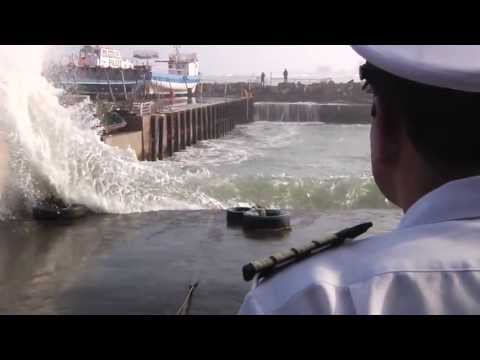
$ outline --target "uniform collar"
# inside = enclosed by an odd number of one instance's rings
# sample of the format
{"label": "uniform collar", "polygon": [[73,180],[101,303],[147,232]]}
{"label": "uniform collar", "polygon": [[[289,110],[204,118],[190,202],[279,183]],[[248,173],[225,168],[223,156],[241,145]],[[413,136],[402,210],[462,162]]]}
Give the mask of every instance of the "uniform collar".
{"label": "uniform collar", "polygon": [[419,225],[437,223],[452,220],[456,220],[480,217],[480,176],[475,176],[452,181],[445,184],[425,195],[415,202],[407,211],[400,222],[398,229],[408,228]]}

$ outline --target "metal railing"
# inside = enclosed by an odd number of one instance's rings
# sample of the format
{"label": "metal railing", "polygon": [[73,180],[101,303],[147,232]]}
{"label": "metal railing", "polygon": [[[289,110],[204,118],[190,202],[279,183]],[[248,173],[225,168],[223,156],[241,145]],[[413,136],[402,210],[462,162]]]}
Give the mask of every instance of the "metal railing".
{"label": "metal railing", "polygon": [[152,108],[153,102],[149,101],[150,102],[134,102],[132,108],[132,112],[140,116],[151,115],[152,113]]}

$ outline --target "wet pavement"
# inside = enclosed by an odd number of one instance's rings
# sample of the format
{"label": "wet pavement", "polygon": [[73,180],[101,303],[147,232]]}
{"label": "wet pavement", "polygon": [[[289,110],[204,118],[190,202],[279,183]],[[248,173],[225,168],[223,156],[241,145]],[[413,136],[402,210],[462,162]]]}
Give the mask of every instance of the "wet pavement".
{"label": "wet pavement", "polygon": [[401,213],[395,210],[359,210],[328,212],[294,211],[291,220],[293,230],[283,235],[256,236],[244,233],[241,228],[227,228],[224,211],[169,211],[124,215],[94,215],[68,222],[39,222],[32,220],[0,222],[0,314],[175,314],[187,294],[190,282],[199,281],[199,285],[194,294],[190,314],[235,314],[251,285],[242,279],[241,267],[252,260],[322,237],[325,233],[332,232],[367,221],[375,222],[368,234],[380,233],[396,226]]}

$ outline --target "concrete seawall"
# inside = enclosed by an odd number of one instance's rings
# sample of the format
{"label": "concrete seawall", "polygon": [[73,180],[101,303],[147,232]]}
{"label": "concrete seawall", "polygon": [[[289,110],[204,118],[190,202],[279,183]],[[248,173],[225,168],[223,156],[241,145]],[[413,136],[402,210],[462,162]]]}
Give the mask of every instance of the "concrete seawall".
{"label": "concrete seawall", "polygon": [[254,121],[303,122],[319,122],[331,124],[371,124],[371,105],[367,104],[322,103],[306,103],[302,102],[298,103],[276,102],[255,102],[254,107]]}

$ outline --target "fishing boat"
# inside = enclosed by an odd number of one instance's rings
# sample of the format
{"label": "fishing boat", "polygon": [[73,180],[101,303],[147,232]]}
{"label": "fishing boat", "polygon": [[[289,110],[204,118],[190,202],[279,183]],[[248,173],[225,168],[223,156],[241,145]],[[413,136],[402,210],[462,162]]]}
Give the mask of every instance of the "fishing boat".
{"label": "fishing boat", "polygon": [[186,54],[180,53],[178,45],[174,53],[169,55],[168,60],[158,60],[158,52],[146,50],[135,51],[133,55],[135,63],[127,59],[123,59],[119,50],[106,47],[85,45],[80,50],[77,56],[72,55],[61,76],[60,85],[70,93],[83,95],[108,97],[113,100],[162,95],[179,96],[193,94],[200,79],[198,58],[195,53]]}
{"label": "fishing boat", "polygon": [[97,45],[98,46],[85,45],[80,50],[78,56],[72,55],[64,68],[60,83],[62,87],[70,93],[85,95],[95,95],[106,96],[110,98],[128,98],[129,95],[143,93],[143,88],[146,81],[149,77],[150,69],[142,65],[136,65],[128,59],[123,59],[119,50]]}
{"label": "fishing boat", "polygon": [[[152,64],[148,63],[146,65],[151,66],[151,75],[147,92],[150,94],[163,94],[178,95],[193,94],[197,85],[200,81],[199,62],[196,53],[187,54],[179,52],[179,46],[175,46],[175,52],[169,55],[168,60],[153,60]],[[134,58],[145,59],[152,59],[159,56],[146,52],[134,53]],[[166,69],[164,64],[169,65]]]}

